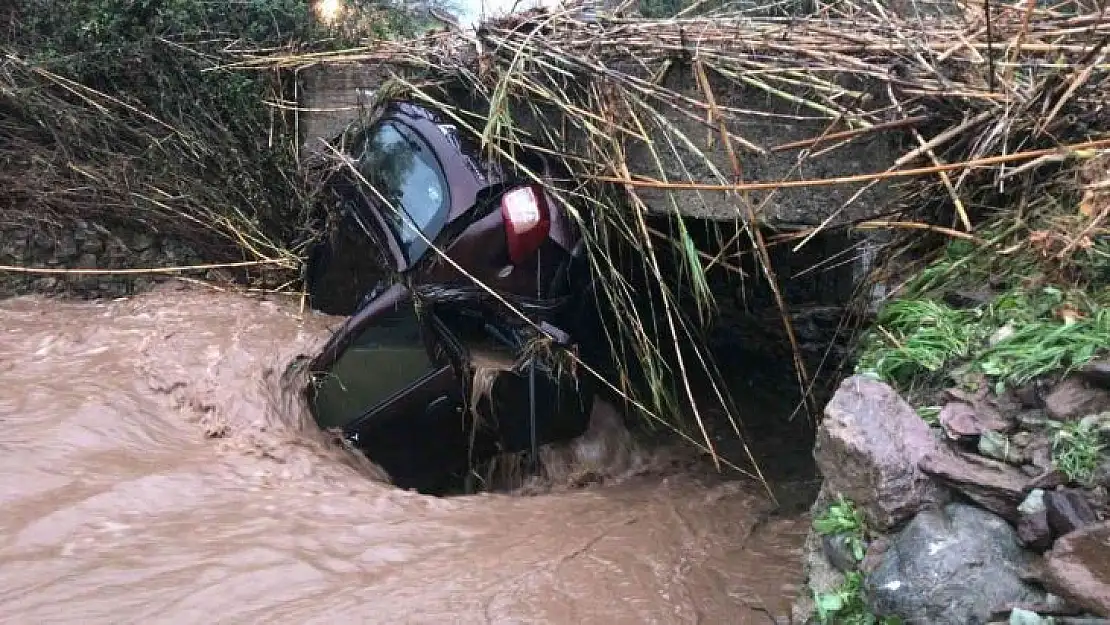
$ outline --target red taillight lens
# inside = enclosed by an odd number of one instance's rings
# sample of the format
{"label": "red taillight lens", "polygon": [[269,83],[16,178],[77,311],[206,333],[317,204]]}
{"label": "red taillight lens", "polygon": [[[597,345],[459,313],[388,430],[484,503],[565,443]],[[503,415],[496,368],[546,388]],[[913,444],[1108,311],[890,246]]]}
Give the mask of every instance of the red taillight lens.
{"label": "red taillight lens", "polygon": [[519,264],[540,247],[548,235],[550,227],[550,215],[545,196],[541,188],[533,186],[525,186],[510,190],[503,195],[501,201],[501,211],[506,231],[510,260],[515,264]]}

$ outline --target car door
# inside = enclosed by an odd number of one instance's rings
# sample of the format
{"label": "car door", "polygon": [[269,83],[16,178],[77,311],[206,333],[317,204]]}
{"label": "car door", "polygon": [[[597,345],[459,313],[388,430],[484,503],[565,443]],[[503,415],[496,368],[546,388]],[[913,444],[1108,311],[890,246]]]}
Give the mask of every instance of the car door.
{"label": "car door", "polygon": [[364,306],[342,326],[312,363],[313,381],[309,394],[313,415],[321,429],[340,430],[344,439],[389,473],[395,485],[433,493],[467,471],[470,438],[462,410],[461,384],[454,363],[438,348],[438,343],[418,314],[409,291],[402,285],[394,285]]}
{"label": "car door", "polygon": [[[465,361],[472,371],[485,371],[475,379],[484,379],[487,386],[479,392],[471,409],[478,413],[486,430],[478,434],[493,437],[500,452],[522,452],[540,445],[575,438],[587,429],[595,389],[590,382],[568,371],[556,371],[540,357],[533,372],[528,352],[528,334],[519,334],[502,318],[479,306],[441,304],[431,307],[429,318],[436,324],[437,334],[458,358]],[[561,330],[548,326],[549,331],[559,334]],[[470,386],[482,386],[481,382],[472,381]]]}

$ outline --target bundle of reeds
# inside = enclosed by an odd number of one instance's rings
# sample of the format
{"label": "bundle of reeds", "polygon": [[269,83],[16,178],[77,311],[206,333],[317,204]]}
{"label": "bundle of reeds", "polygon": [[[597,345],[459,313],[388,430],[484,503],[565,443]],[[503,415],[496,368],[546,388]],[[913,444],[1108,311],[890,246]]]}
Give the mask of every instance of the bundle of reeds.
{"label": "bundle of reeds", "polygon": [[[405,95],[438,106],[483,140],[492,157],[512,159],[521,145],[559,157],[578,185],[560,195],[586,231],[594,273],[602,283],[610,316],[621,321],[612,346],[648,384],[643,408],[654,415],[676,415],[675,388],[686,406],[705,406],[688,381],[695,370],[714,370],[700,339],[713,307],[713,294],[704,277],[709,266],[727,266],[727,259],[700,250],[680,220],[665,237],[647,223],[649,214],[688,214],[711,193],[727,195],[734,219],[762,264],[762,276],[774,292],[788,337],[796,342],[767,248],[774,243],[803,247],[819,231],[834,228],[878,228],[911,233],[916,241],[957,236],[981,244],[976,224],[1001,212],[1018,221],[1033,198],[1071,192],[1060,184],[1072,166],[1110,149],[1110,12],[1092,0],[1045,6],[1036,1],[967,3],[955,0],[924,10],[916,3],[895,7],[878,2],[818,3],[804,14],[776,15],[772,9],[731,9],[658,21],[584,10],[579,5],[485,22],[474,35],[452,31],[318,55],[276,54],[247,58],[235,64],[238,68],[297,68],[320,64],[360,63],[392,68]],[[769,237],[757,226],[784,193],[817,188],[849,190],[813,223],[800,231]],[[807,164],[819,157],[836,159],[842,151],[881,135],[899,147],[886,161],[879,152],[864,172],[849,175],[806,177]],[[619,249],[630,249],[658,296],[649,311],[622,272]],[[752,120],[810,129],[804,139],[787,141],[744,133]],[[850,210],[866,193],[897,183],[878,209],[860,214]],[[786,157],[790,166],[767,179],[751,176],[765,159]],[[794,347],[799,386],[808,393],[813,376]],[[715,384],[713,399],[727,407],[730,401]],[[676,258],[681,270],[665,275],[663,267]]]}

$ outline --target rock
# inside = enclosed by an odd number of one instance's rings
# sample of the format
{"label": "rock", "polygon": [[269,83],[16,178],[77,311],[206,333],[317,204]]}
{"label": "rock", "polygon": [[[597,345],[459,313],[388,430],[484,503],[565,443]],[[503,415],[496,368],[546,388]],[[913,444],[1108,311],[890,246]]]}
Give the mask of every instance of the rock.
{"label": "rock", "polygon": [[1050,526],[1044,501],[1045,493],[1043,489],[1033,489],[1018,507],[1018,511],[1021,516],[1017,525],[1017,532],[1022,544],[1029,548],[1039,552],[1046,550],[1051,546],[1054,535]]}
{"label": "rock", "polygon": [[77,267],[84,269],[95,269],[97,266],[97,258],[95,254],[87,253],[80,256],[77,262]]}
{"label": "rock", "polygon": [[985,508],[1015,523],[1020,519],[1017,507],[1024,498],[1030,479],[1018,469],[997,461],[971,454],[966,454],[946,449],[942,449],[924,456],[919,467],[926,473],[934,476]]}
{"label": "rock", "polygon": [[1052,546],[1054,535],[1048,520],[1047,511],[1042,510],[1029,514],[1023,514],[1017,524],[1017,533],[1021,543],[1027,548],[1039,552],[1043,552]]}
{"label": "rock", "polygon": [[1047,435],[1041,435],[1034,440],[1026,449],[1028,455],[1032,464],[1037,467],[1047,471],[1055,469],[1052,457],[1052,441]]}
{"label": "rock", "polygon": [[28,256],[28,232],[18,229],[8,232],[0,232],[0,256],[8,257],[21,264]]}
{"label": "rock", "polygon": [[1024,429],[1034,431],[1044,429],[1049,422],[1046,410],[1035,409],[1023,411],[1017,414],[1016,419],[1020,427]]}
{"label": "rock", "polygon": [[1046,508],[1044,500],[1045,494],[1044,489],[1035,488],[1029,492],[1027,496],[1017,508],[1018,512],[1024,515],[1034,514],[1040,512],[1044,512]]}
{"label": "rock", "polygon": [[871,541],[868,546],[867,551],[863,560],[859,565],[859,570],[866,574],[870,574],[878,567],[882,560],[891,543],[890,537],[885,536],[881,536]]}
{"label": "rock", "polygon": [[[821,537],[811,531],[807,536],[803,548],[802,570],[805,581],[805,587],[798,595],[791,609],[791,623],[802,625],[812,622],[815,608],[813,597],[835,591],[845,580],[845,576],[830,563],[823,550]],[[826,486],[822,487],[815,502],[811,508],[811,513],[816,514],[826,509],[831,501]]]}
{"label": "rock", "polygon": [[949,437],[955,439],[978,436],[983,432],[983,427],[977,418],[974,408],[969,404],[962,402],[948,402],[941,410],[938,418],[942,428]]}
{"label": "rock", "polygon": [[1087,501],[1095,511],[1099,520],[1110,520],[1110,489],[1104,486],[1097,486],[1083,488],[1085,494]]}
{"label": "rock", "polygon": [[1045,472],[1034,478],[1030,483],[1029,487],[1035,489],[1051,490],[1068,483],[1069,479],[1066,474],[1059,470],[1054,469]]}
{"label": "rock", "polygon": [[1046,410],[1051,417],[1060,420],[1070,420],[1101,412],[1110,408],[1110,390],[1090,385],[1080,376],[1071,376],[1056,386],[1045,399]]}
{"label": "rock", "polygon": [[1096,617],[1081,617],[1082,611],[1059,597],[1049,594],[1044,602],[1037,604],[1028,604],[1014,607],[1009,613],[1002,612],[993,616],[999,620],[1012,618],[1013,612],[1019,612],[1027,614],[1032,613],[1043,619],[1044,625],[1062,625],[1066,623],[1087,625],[1090,618],[1097,623],[1104,620]]}
{"label": "rock", "polygon": [[[1080,528],[1094,523],[1098,520],[1093,510],[1082,493],[1075,490],[1061,490],[1048,493],[1043,498],[1049,524],[1053,531],[1060,536],[1068,534]],[[1110,550],[1105,556],[1110,560]]]}
{"label": "rock", "polygon": [[133,235],[129,247],[133,250],[139,252],[145,251],[151,249],[155,243],[155,239],[151,234],[143,232],[138,232]]}
{"label": "rock", "polygon": [[1017,433],[1010,437],[1010,439],[1013,444],[1023,448],[1028,447],[1034,440],[1034,436],[1031,432],[1023,431]]}
{"label": "rock", "polygon": [[999,398],[992,399],[984,394],[973,395],[958,389],[950,389],[946,392],[951,396],[960,398],[960,400],[948,402],[942,409],[939,418],[941,425],[950,438],[955,439],[978,436],[986,432],[1008,432],[1013,430],[1015,423],[1004,415],[998,404],[1003,399]]}
{"label": "rock", "polygon": [[1081,376],[1089,382],[1104,388],[1110,388],[1110,358],[1106,358],[1094,361],[1081,366],[1077,371],[1077,375]]}
{"label": "rock", "polygon": [[80,250],[85,253],[98,254],[104,250],[104,244],[102,240],[94,235],[91,235],[81,242]]}
{"label": "rock", "polygon": [[57,278],[51,277],[44,277],[46,278],[37,279],[34,284],[34,288],[43,291],[51,291],[57,288],[60,282]]}
{"label": "rock", "polygon": [[63,261],[75,257],[78,249],[75,239],[71,236],[63,235],[55,241],[55,255]]}
{"label": "rock", "polygon": [[32,231],[30,239],[30,245],[41,251],[47,251],[52,250],[55,246],[54,238],[45,231],[41,229]]}
{"label": "rock", "polygon": [[854,547],[853,535],[848,534],[838,534],[822,536],[822,549],[830,563],[837,569],[843,572],[849,572],[855,570],[858,563]]}
{"label": "rock", "polygon": [[1092,479],[1092,483],[1097,486],[1101,486],[1106,488],[1110,488],[1110,458],[1106,458],[1096,469],[1093,473]]}
{"label": "rock", "polygon": [[974,308],[988,303],[996,296],[995,292],[986,287],[972,289],[957,289],[946,292],[943,296],[945,303],[954,308]]}
{"label": "rock", "polygon": [[1015,605],[1036,603],[1045,599],[1044,594],[1020,578],[1020,570],[1031,563],[1033,556],[1021,548],[1016,533],[1004,520],[977,507],[954,503],[939,509],[922,510],[894,539],[883,561],[865,581],[865,594],[870,608],[876,615],[901,617],[906,623],[953,624],[985,623],[995,611],[1008,609]]}
{"label": "rock", "polygon": [[1028,383],[1010,390],[1023,408],[1038,408],[1042,406],[1042,401],[1038,386],[1034,383]]}
{"label": "rock", "polygon": [[1017,466],[1021,465],[1025,460],[1023,449],[1013,444],[1005,435],[992,431],[984,431],[979,439],[978,448],[979,454]]}
{"label": "rock", "polygon": [[855,502],[872,528],[881,531],[889,530],[910,517],[925,504],[942,502],[947,494],[917,468],[921,459],[939,447],[929,427],[891,387],[882,382],[866,376],[856,375],[845,380],[825,409],[825,417],[817,433],[814,456],[831,492],[841,494]]}
{"label": "rock", "polygon": [[1037,613],[1019,608],[1015,608],[1011,612],[1007,625],[1049,625],[1049,623]]}
{"label": "rock", "polygon": [[1110,521],[1105,521],[1081,529],[1058,538],[1051,551],[1046,554],[1044,562],[1044,584],[1051,591],[1102,617],[1110,617]]}

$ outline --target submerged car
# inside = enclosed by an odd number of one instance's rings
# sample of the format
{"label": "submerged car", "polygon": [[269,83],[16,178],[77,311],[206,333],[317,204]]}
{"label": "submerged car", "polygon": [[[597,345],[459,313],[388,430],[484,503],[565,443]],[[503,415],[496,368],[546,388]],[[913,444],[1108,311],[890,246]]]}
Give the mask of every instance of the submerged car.
{"label": "submerged car", "polygon": [[[319,427],[334,431],[388,472],[396,485],[435,494],[453,489],[475,464],[497,454],[535,450],[538,445],[571,438],[585,431],[595,394],[587,380],[558,355],[576,347],[576,336],[590,328],[595,312],[581,238],[573,221],[547,188],[559,175],[547,158],[535,153],[518,154],[518,166],[496,164],[482,155],[476,140],[434,110],[405,100],[382,105],[373,118],[350,129],[340,147],[349,160],[329,181],[342,227],[353,230],[368,248],[346,251],[354,254],[384,251],[394,278],[373,289],[309,365],[314,380],[308,390],[309,404]],[[325,246],[313,257],[309,277],[325,272],[336,253]],[[541,174],[542,185],[525,174],[525,169]]]}

